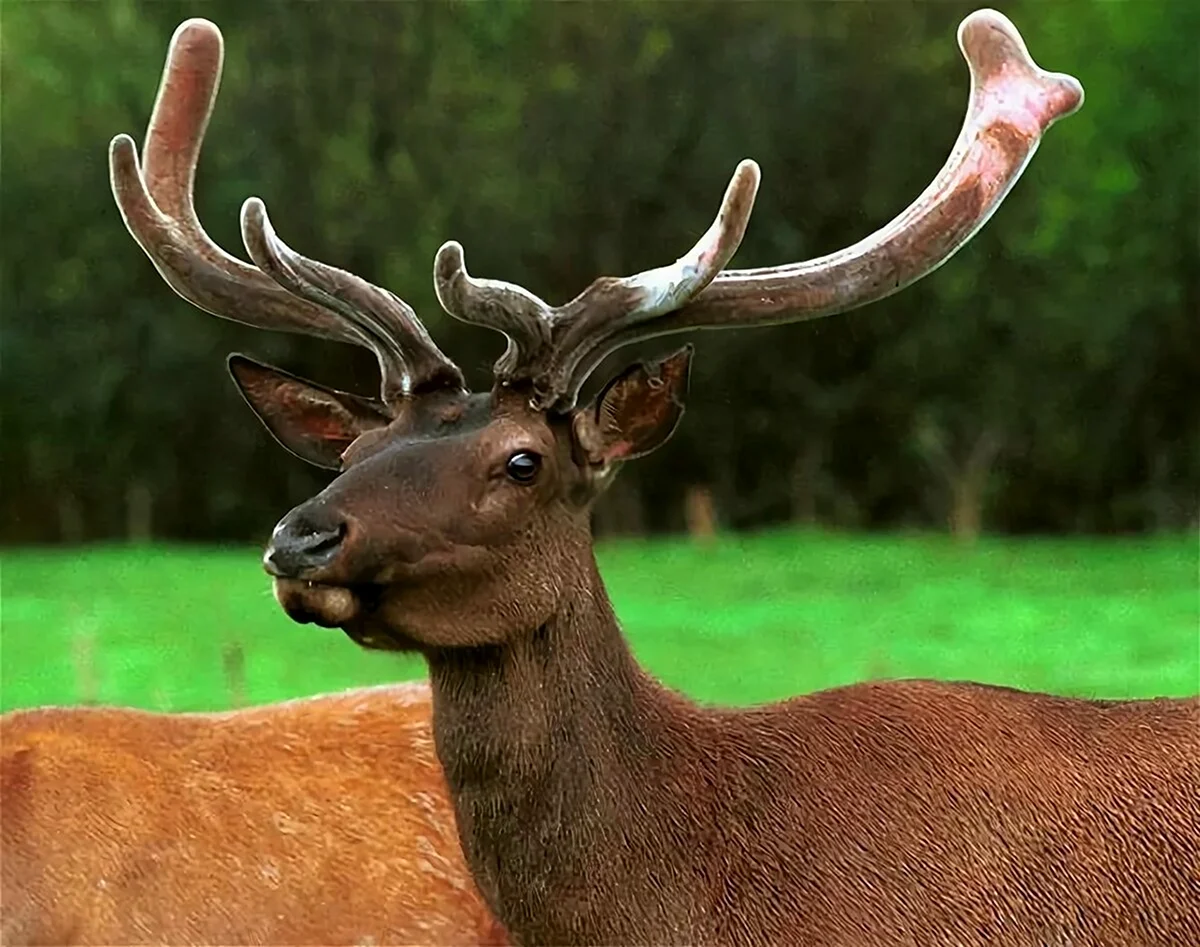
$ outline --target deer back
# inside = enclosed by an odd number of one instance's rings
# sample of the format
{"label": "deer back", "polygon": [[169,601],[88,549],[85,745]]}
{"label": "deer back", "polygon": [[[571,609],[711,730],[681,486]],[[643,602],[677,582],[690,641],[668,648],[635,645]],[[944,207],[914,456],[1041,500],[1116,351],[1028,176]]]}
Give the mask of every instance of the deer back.
{"label": "deer back", "polygon": [[360,690],[226,713],[166,715],[125,709],[53,708],[13,712],[0,718],[0,805],[2,812],[3,943],[344,944],[503,944],[506,937],[480,898],[462,857],[453,812],[432,743],[429,688],[421,684]]}

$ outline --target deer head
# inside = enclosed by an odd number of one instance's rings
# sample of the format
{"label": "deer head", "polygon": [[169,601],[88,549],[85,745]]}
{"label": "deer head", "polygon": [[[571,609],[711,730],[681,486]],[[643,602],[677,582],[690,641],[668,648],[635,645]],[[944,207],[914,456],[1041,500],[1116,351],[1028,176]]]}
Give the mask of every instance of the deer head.
{"label": "deer head", "polygon": [[262,422],[293,454],[339,473],[322,493],[295,508],[277,525],[263,560],[281,605],[297,621],[341,627],[362,644],[384,648],[427,649],[499,643],[541,624],[565,606],[591,562],[589,507],[623,463],[651,452],[668,440],[683,414],[691,352],[688,347],[656,363],[632,365],[607,384],[590,404],[576,405],[579,389],[605,356],[627,343],[689,329],[768,325],[840,313],[888,296],[940,266],[987,221],[1020,175],[1048,126],[1080,106],[1083,90],[1074,79],[1037,68],[1012,24],[999,13],[981,10],[964,21],[957,36],[972,77],[966,121],[946,165],[922,195],[892,222],[855,245],[819,259],[762,269],[724,270],[745,232],[759,182],[759,168],[750,160],[738,165],[712,227],[676,263],[626,278],[602,277],[565,305],[553,307],[521,286],[469,276],[460,244],[449,241],[437,254],[434,270],[437,297],[450,316],[502,332],[507,340],[490,393],[468,393],[462,373],[434,344],[411,308],[393,294],[352,274],[301,256],[276,236],[262,201],[251,197],[241,209],[242,234],[252,267],[227,254],[206,235],[193,210],[193,176],[222,68],[222,35],[205,19],[184,22],[172,41],[142,155],[128,136],[114,138],[110,154],[113,190],[128,228],[174,290],[209,313],[260,327],[311,334],[364,346],[376,353],[383,378],[377,400],[329,389],[235,354],[228,363],[235,382]]}

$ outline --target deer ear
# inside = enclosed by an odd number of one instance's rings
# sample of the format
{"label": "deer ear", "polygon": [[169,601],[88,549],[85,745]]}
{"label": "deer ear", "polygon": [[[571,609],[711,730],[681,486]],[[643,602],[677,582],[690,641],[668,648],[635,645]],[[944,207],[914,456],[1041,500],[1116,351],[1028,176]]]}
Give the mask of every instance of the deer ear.
{"label": "deer ear", "polygon": [[255,413],[279,443],[300,458],[321,467],[339,469],[342,452],[362,433],[389,424],[389,410],[380,402],[324,387],[235,353],[228,358],[228,368],[241,393]]}
{"label": "deer ear", "polygon": [[656,363],[637,363],[624,370],[601,391],[591,405],[577,410],[572,420],[576,444],[587,463],[596,466],[643,457],[658,448],[672,436],[683,414],[693,347],[689,345]]}

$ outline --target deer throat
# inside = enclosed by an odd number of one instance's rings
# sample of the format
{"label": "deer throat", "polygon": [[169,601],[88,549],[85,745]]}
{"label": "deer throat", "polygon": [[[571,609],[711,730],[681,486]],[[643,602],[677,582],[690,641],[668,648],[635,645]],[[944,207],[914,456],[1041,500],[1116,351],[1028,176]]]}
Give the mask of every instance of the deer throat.
{"label": "deer throat", "polygon": [[[694,942],[711,888],[695,867],[704,864],[716,820],[711,769],[699,755],[707,718],[699,709],[661,687],[640,670],[624,641],[602,588],[581,593],[551,622],[504,646],[428,654],[433,692],[435,741],[455,806],[460,838],[481,892],[508,929],[523,942],[640,942],[648,930],[675,930]],[[669,890],[690,892],[694,900],[661,897],[664,882]],[[686,863],[678,857],[681,850],[694,854]]]}

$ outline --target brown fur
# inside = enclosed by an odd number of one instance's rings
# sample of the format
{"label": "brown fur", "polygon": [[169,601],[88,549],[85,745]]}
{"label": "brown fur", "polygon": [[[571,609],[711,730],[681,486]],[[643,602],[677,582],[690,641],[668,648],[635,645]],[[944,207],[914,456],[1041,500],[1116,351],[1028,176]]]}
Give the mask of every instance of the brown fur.
{"label": "brown fur", "polygon": [[[1184,947],[1200,944],[1200,702],[1171,700],[1119,703],[1078,701],[970,684],[906,681],[855,685],[748,711],[703,709],[667,691],[639,670],[603,604],[571,610],[502,650],[433,653],[436,733],[472,869],[489,900],[522,943],[893,945]],[[576,603],[604,602],[598,576],[572,596]]]}
{"label": "brown fur", "polygon": [[433,753],[428,685],[418,684],[354,691],[227,713],[164,715],[125,709],[43,708],[0,716],[0,914],[3,944],[504,944],[504,932],[483,903],[465,866],[441,770]]}
{"label": "brown fur", "polygon": [[[634,455],[662,441],[677,420],[687,373],[644,368],[626,373],[593,404],[564,419],[532,410],[519,391],[498,391],[490,403],[464,397],[464,423],[442,431],[409,416],[365,436],[346,453],[343,475],[280,523],[275,542],[344,524],[341,547],[292,575],[276,573],[276,594],[293,618],[341,625],[355,640],[375,647],[421,650],[431,666],[436,746],[444,766],[467,859],[484,895],[516,941],[529,944],[879,945],[1189,947],[1200,945],[1200,699],[1094,703],[978,685],[915,681],[862,684],[750,710],[705,709],[669,692],[639,669],[623,639],[595,565],[587,517],[592,500],[612,475],[611,454]],[[507,456],[535,450],[543,463],[536,483],[516,483],[498,475]],[[353,596],[352,614],[328,604]],[[289,433],[303,438],[306,421],[297,417]]]}

